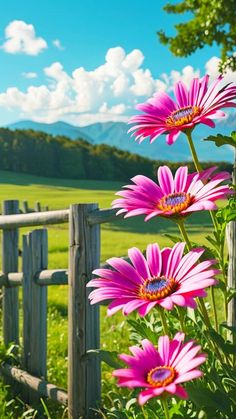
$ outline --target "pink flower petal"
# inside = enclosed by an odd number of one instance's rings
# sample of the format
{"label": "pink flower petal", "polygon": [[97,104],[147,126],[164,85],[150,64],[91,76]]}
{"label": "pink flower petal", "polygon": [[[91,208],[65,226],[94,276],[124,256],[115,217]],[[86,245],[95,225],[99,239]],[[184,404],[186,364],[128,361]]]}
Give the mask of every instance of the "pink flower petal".
{"label": "pink flower petal", "polygon": [[159,388],[155,388],[147,390],[141,391],[138,397],[138,402],[141,406],[145,404],[148,400],[154,397],[161,395],[163,393],[164,389],[165,388],[161,387]]}
{"label": "pink flower petal", "polygon": [[163,360],[164,365],[168,365],[169,361],[169,353],[170,341],[168,336],[160,336],[158,340],[158,351],[162,360]]}
{"label": "pink flower petal", "polygon": [[142,283],[142,279],[141,278],[131,264],[121,259],[113,257],[113,258],[108,259],[107,262],[110,265],[119,272],[126,277],[131,281],[134,281],[132,282],[140,284]]}
{"label": "pink flower petal", "polygon": [[170,132],[166,137],[166,141],[168,145],[171,145],[175,143],[175,142],[179,136],[181,132],[182,131],[178,131],[174,130]]}
{"label": "pink flower petal", "polygon": [[172,249],[168,258],[167,266],[166,271],[166,275],[169,279],[170,278],[174,277],[175,272],[178,267],[183,255],[184,249],[186,244],[184,243],[176,243]]}
{"label": "pink flower petal", "polygon": [[128,315],[129,314],[138,308],[143,305],[145,305],[145,301],[138,299],[133,299],[133,300],[126,303],[122,311],[124,315]]}
{"label": "pink flower petal", "polygon": [[177,384],[184,382],[189,381],[193,379],[198,378],[202,376],[202,372],[198,370],[194,370],[192,371],[191,371],[179,376],[175,381],[176,385]]}
{"label": "pink flower petal", "polygon": [[169,166],[160,166],[157,173],[160,186],[164,194],[166,195],[170,194],[174,192],[174,182],[172,173],[168,167]]}
{"label": "pink flower petal", "polygon": [[187,182],[188,168],[187,166],[182,166],[177,169],[174,180],[175,186],[175,192],[182,192],[185,190],[186,182]]}
{"label": "pink flower petal", "polygon": [[133,265],[137,271],[138,273],[144,280],[150,277],[150,273],[149,269],[148,264],[141,251],[137,248],[134,247],[128,250],[128,255]]}
{"label": "pink flower petal", "polygon": [[154,308],[157,304],[157,302],[155,301],[151,302],[147,302],[143,305],[140,307],[138,311],[141,317],[146,316],[152,308]]}
{"label": "pink flower petal", "polygon": [[188,394],[185,389],[181,386],[177,385],[176,388],[176,390],[175,395],[182,399],[188,399]]}
{"label": "pink flower petal", "polygon": [[149,244],[147,247],[147,253],[146,251],[147,260],[149,267],[151,271],[151,275],[154,276],[160,276],[161,272],[162,265],[162,261],[161,252],[158,244],[156,243],[154,244]]}

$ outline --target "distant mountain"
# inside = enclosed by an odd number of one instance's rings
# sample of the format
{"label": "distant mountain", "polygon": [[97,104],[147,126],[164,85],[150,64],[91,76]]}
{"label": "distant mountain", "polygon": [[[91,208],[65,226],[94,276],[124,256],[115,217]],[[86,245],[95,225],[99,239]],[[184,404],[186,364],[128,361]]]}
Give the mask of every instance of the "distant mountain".
{"label": "distant mountain", "polygon": [[[46,132],[53,135],[61,135],[66,136],[72,139],[82,138],[93,144],[106,144],[112,146],[153,159],[175,161],[185,161],[191,159],[189,148],[185,136],[181,135],[173,146],[166,145],[164,135],[157,139],[154,143],[150,145],[148,139],[139,145],[127,132],[127,124],[122,122],[117,122],[97,123],[82,127],[77,127],[64,122],[59,121],[51,124],[46,124],[29,121],[20,121],[7,126],[12,129],[31,129]],[[215,147],[212,143],[201,141],[204,138],[212,134],[220,133],[229,135],[232,130],[236,128],[235,117],[231,117],[218,123],[215,131],[204,125],[199,125],[194,132],[194,137],[200,159],[203,161],[233,161],[233,151],[228,145],[220,148]]]}
{"label": "distant mountain", "polygon": [[19,121],[15,123],[8,125],[8,128],[13,129],[31,129],[35,131],[40,131],[45,132],[54,136],[59,135],[68,137],[72,139],[82,138],[93,144],[93,139],[90,137],[78,127],[74,126],[62,121],[60,121],[50,124],[44,123],[40,123],[28,120],[22,120],[24,121]]}

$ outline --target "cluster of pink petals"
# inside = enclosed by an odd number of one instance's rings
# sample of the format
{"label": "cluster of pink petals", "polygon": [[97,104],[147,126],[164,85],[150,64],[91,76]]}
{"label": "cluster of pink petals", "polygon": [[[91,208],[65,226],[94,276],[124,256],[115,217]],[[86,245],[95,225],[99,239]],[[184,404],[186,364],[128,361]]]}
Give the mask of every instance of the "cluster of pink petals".
{"label": "cluster of pink petals", "polygon": [[154,306],[160,306],[171,311],[174,305],[187,306],[192,308],[196,307],[195,297],[205,297],[206,293],[205,288],[214,285],[217,281],[213,278],[220,271],[210,267],[216,263],[216,260],[208,260],[197,264],[197,262],[204,252],[204,248],[195,248],[188,253],[184,255],[184,251],[185,243],[178,243],[172,248],[165,248],[160,250],[158,244],[148,244],[146,251],[146,259],[140,250],[134,247],[128,250],[128,256],[131,263],[121,258],[112,258],[106,261],[113,269],[96,269],[93,273],[99,277],[90,281],[87,286],[96,288],[90,293],[89,298],[92,304],[98,303],[105,300],[113,300],[108,307],[108,315],[111,315],[121,309],[125,316],[137,309],[140,315],[145,316]]}
{"label": "cluster of pink petals", "polygon": [[[155,216],[174,217],[184,217],[196,211],[209,210],[213,210],[217,209],[214,201],[225,198],[228,194],[232,193],[228,185],[219,185],[224,181],[230,178],[229,172],[220,172],[212,175],[216,168],[216,166],[198,173],[188,174],[188,168],[185,166],[179,167],[173,177],[171,170],[166,166],[160,166],[157,172],[158,184],[146,176],[138,175],[132,178],[133,184],[124,186],[125,189],[116,193],[122,197],[113,201],[112,204],[113,208],[120,209],[116,215],[125,213],[125,217],[137,216],[142,214],[146,215],[145,220],[146,221]],[[174,205],[163,207],[163,203],[171,201]],[[178,203],[181,197],[182,203]]]}
{"label": "cluster of pink petals", "polygon": [[135,124],[129,131],[134,131],[135,139],[141,142],[149,136],[151,144],[159,135],[167,133],[166,139],[168,144],[173,144],[181,132],[192,128],[196,125],[201,123],[213,128],[216,124],[211,120],[223,117],[226,115],[219,109],[229,107],[235,107],[236,105],[233,101],[236,97],[236,86],[232,86],[231,83],[222,86],[222,82],[223,76],[219,76],[208,88],[209,76],[205,75],[202,79],[194,78],[189,89],[180,81],[175,84],[174,90],[176,98],[176,102],[168,95],[163,92],[157,93],[151,98],[147,102],[137,105],[136,108],[144,113],[131,118],[129,122]]}
{"label": "cluster of pink petals", "polygon": [[[133,356],[124,354],[120,355],[120,359],[128,365],[128,368],[114,370],[113,375],[118,378],[118,386],[133,388],[138,387],[143,387],[146,389],[141,391],[138,398],[139,405],[142,405],[152,398],[163,394],[169,393],[184,399],[188,398],[187,392],[180,384],[199,377],[203,374],[197,367],[205,361],[206,355],[198,352],[202,349],[199,345],[195,346],[195,342],[191,340],[187,343],[183,343],[185,337],[184,333],[178,332],[172,341],[168,336],[161,336],[158,341],[158,349],[156,349],[150,341],[146,339],[142,341],[142,349],[136,346],[129,347]],[[174,373],[173,381],[165,385],[165,381],[157,386],[150,384],[147,379],[149,372],[158,367],[168,372],[168,366]]]}

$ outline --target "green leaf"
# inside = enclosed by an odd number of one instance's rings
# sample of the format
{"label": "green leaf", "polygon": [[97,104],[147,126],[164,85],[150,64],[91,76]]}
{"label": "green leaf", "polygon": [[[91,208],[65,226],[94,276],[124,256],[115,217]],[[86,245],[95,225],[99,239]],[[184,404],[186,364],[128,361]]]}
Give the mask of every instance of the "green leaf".
{"label": "green leaf", "polygon": [[88,350],[87,353],[88,356],[99,356],[100,360],[104,362],[108,365],[113,368],[121,368],[125,365],[118,359],[118,352],[114,351],[109,351],[98,349],[91,349],[93,350]]}
{"label": "green leaf", "polygon": [[227,291],[227,300],[228,304],[235,296],[236,298],[236,289],[232,288],[229,288]]}
{"label": "green leaf", "polygon": [[128,402],[127,402],[125,407],[127,411],[130,410],[130,407],[135,404],[137,403],[137,399],[135,398],[130,399]]}
{"label": "green leaf", "polygon": [[223,145],[230,145],[236,148],[236,133],[234,130],[231,134],[231,136],[226,136],[221,134],[217,134],[216,136],[211,135],[204,139],[204,141],[209,141],[214,142],[217,147],[221,147]]}
{"label": "green leaf", "polygon": [[233,333],[231,334],[236,334],[236,326],[230,326],[225,323],[221,323],[223,324],[219,325],[231,331]]}
{"label": "green leaf", "polygon": [[219,334],[213,329],[210,329],[208,333],[215,342],[222,350],[225,354],[236,354],[236,345],[229,343],[224,341],[223,337]]}
{"label": "green leaf", "polygon": [[225,413],[230,413],[230,401],[226,393],[219,390],[218,389],[214,392],[208,388],[203,384],[189,384],[186,386],[191,400],[200,408],[206,407],[204,408],[212,408],[216,411],[219,411]]}

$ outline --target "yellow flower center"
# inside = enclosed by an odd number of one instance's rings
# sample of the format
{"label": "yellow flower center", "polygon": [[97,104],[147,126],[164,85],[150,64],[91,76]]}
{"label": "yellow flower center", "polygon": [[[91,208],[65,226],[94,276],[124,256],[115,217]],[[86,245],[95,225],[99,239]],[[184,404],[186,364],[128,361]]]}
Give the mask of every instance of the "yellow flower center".
{"label": "yellow flower center", "polygon": [[157,204],[157,208],[163,211],[164,212],[171,211],[174,213],[179,213],[184,210],[188,208],[193,202],[194,198],[189,193],[187,194],[183,192],[181,192],[177,193],[169,194],[160,199],[158,203]]}
{"label": "yellow flower center", "polygon": [[188,107],[181,108],[171,113],[171,114],[166,120],[166,124],[170,127],[177,127],[190,123],[193,119],[196,116],[200,114],[201,110],[198,106],[186,106]]}
{"label": "yellow flower center", "polygon": [[140,294],[139,292],[140,297],[146,300],[153,301],[164,298],[169,295],[173,293],[173,292],[176,288],[176,283],[174,279],[172,278],[169,279],[163,276],[159,277],[155,277],[146,279],[140,288]]}
{"label": "yellow flower center", "polygon": [[171,383],[173,382],[176,377],[176,372],[174,368],[170,366],[160,366],[155,368],[154,368],[148,373],[147,378],[147,382],[153,386],[154,387],[159,387],[166,386]]}

